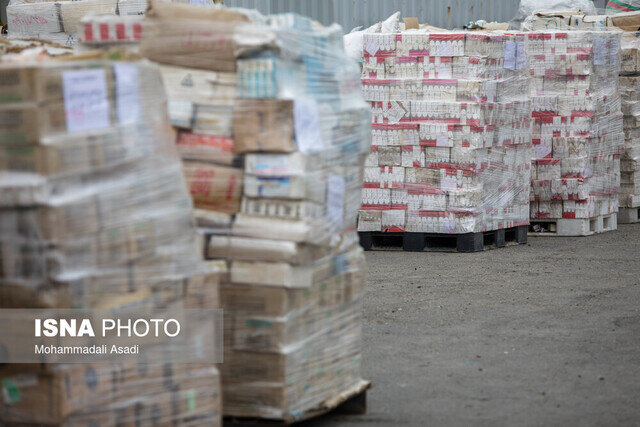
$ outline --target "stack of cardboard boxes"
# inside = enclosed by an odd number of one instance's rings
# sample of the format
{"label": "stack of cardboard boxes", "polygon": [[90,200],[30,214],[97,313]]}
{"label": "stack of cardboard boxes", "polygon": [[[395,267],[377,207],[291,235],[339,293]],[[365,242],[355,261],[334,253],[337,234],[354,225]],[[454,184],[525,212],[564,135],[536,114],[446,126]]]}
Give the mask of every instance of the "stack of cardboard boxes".
{"label": "stack of cardboard boxes", "polygon": [[620,155],[623,145],[621,102],[617,77],[620,67],[620,33],[616,32],[569,31],[565,32],[527,32],[527,50],[530,61],[533,128],[534,158],[532,171],[531,208],[531,220],[541,221],[542,231],[555,231],[543,229],[545,220],[556,225],[558,234],[588,234],[615,229],[620,185]]}
{"label": "stack of cardboard boxes", "polygon": [[[0,300],[1,308],[72,308],[122,310],[138,310],[142,313],[158,309],[217,308],[219,274],[204,267],[198,253],[198,241],[189,197],[166,121],[166,101],[158,68],[146,63],[102,62],[52,62],[35,65],[8,65],[0,68]],[[4,365],[0,369],[3,405],[0,411],[0,424],[12,422],[65,425],[169,424],[199,420],[208,425],[220,424],[219,381],[215,365],[143,364],[128,361],[120,364],[34,365]],[[15,343],[1,343],[5,356],[11,353]]]}
{"label": "stack of cardboard boxes", "polygon": [[364,286],[363,259],[355,231],[368,126],[368,110],[360,92],[358,68],[345,57],[340,27],[325,27],[295,14],[268,16],[226,9],[210,9],[154,2],[143,25],[141,54],[161,64],[168,93],[171,121],[177,128],[177,143],[201,228],[207,239],[206,257],[227,261],[229,271],[220,291],[225,317],[225,361],[221,367],[225,416],[270,418],[291,421],[306,417],[312,409],[322,409],[329,398],[354,394],[364,386],[360,377],[361,301]]}
{"label": "stack of cardboard boxes", "polygon": [[396,34],[364,33],[362,81],[364,94],[372,109],[371,152],[367,159],[358,231],[380,232],[467,233],[501,229],[528,224],[530,164],[530,106],[523,34],[452,32],[429,33],[424,30],[412,29]]}
{"label": "stack of cardboard boxes", "polygon": [[141,15],[146,11],[147,0],[95,0],[61,1],[15,0],[11,0],[6,9],[7,13],[7,23],[9,37],[28,39],[43,39],[74,47],[78,40],[78,36],[84,29],[81,21],[84,16],[89,13],[115,15]]}
{"label": "stack of cardboard boxes", "polygon": [[619,223],[637,222],[639,218],[640,200],[640,45],[638,41],[637,32],[623,34],[622,39],[621,69],[619,81],[622,100],[622,111],[624,115],[623,124],[625,139],[625,151],[621,158],[621,178]]}

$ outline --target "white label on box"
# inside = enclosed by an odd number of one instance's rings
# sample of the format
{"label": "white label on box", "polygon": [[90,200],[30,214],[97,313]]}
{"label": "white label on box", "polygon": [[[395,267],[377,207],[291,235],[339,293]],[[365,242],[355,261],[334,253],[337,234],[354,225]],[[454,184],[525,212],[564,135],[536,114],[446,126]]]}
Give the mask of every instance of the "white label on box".
{"label": "white label on box", "polygon": [[374,40],[368,40],[365,46],[365,50],[372,56],[376,56],[374,55],[379,51],[379,47],[378,43]]}
{"label": "white label on box", "polygon": [[318,108],[316,101],[312,99],[304,98],[294,99],[294,123],[296,138],[298,149],[303,152],[321,151],[324,147],[320,130]]}
{"label": "white label on box", "polygon": [[506,41],[505,45],[504,62],[504,68],[511,70],[515,70],[516,64],[517,46],[515,42],[511,41]]}
{"label": "white label on box", "polygon": [[84,70],[71,70],[63,72],[62,77],[67,129],[70,132],[78,132],[106,128],[110,126],[109,109],[105,73],[104,69],[88,69]]}
{"label": "white label on box", "polygon": [[205,0],[189,0],[189,4],[192,5],[201,6],[205,6],[207,5],[207,1]]}
{"label": "white label on box", "polygon": [[547,146],[543,144],[538,144],[534,145],[534,150],[537,159],[545,158],[547,155],[551,153],[551,149]]}
{"label": "white label on box", "polygon": [[387,112],[388,119],[390,124],[395,124],[399,123],[401,119],[405,116],[406,112],[407,111],[397,101],[390,103],[392,104],[391,108]]}
{"label": "white label on box", "polygon": [[596,37],[594,40],[593,51],[594,51],[593,55],[594,59],[594,65],[605,65],[606,51],[606,40],[600,37]]}
{"label": "white label on box", "polygon": [[516,69],[519,70],[525,68],[527,64],[527,59],[525,47],[525,42],[523,41],[520,41],[516,42]]}
{"label": "white label on box", "polygon": [[439,147],[448,147],[450,146],[448,136],[446,133],[439,133],[436,138],[436,146]]}
{"label": "white label on box", "polygon": [[343,226],[344,205],[345,187],[346,186],[344,177],[330,173],[327,174],[327,219],[336,226],[338,230],[342,230]]}
{"label": "white label on box", "polygon": [[609,63],[610,65],[614,65],[616,64],[619,53],[619,45],[618,40],[614,37],[611,41],[611,49],[609,53]]}
{"label": "white label on box", "polygon": [[118,121],[123,124],[138,123],[140,116],[139,83],[138,69],[134,64],[119,63],[113,66],[116,79],[117,91],[117,111]]}

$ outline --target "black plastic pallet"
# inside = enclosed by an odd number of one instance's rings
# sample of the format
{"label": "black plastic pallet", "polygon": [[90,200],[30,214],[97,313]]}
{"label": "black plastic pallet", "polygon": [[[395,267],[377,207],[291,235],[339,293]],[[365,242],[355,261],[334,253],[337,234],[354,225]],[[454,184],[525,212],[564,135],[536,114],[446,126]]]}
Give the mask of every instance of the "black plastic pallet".
{"label": "black plastic pallet", "polygon": [[504,247],[510,244],[527,244],[528,225],[483,232],[458,234],[428,233],[419,233],[405,232],[395,233],[373,232],[359,232],[360,243],[364,250],[389,250],[400,249],[406,251],[418,251],[478,252],[487,249]]}

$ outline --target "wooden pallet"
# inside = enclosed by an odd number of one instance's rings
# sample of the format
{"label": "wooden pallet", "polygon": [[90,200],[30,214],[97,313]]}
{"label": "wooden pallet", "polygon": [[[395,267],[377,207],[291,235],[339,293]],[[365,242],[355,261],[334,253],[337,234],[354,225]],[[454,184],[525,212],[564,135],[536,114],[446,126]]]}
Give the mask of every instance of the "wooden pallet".
{"label": "wooden pallet", "polygon": [[620,206],[618,214],[618,224],[631,224],[640,222],[640,207],[629,208],[621,207]]}
{"label": "wooden pallet", "polygon": [[530,220],[529,233],[530,236],[586,236],[616,230],[617,228],[617,214],[615,213],[589,218],[559,219],[534,219]]}
{"label": "wooden pallet", "polygon": [[424,251],[455,252],[476,252],[491,248],[505,247],[510,244],[523,244],[527,242],[527,225],[484,232],[457,234],[431,233],[414,233],[410,232],[396,233],[374,232],[359,232],[360,244],[366,250],[399,250],[420,252]]}
{"label": "wooden pallet", "polygon": [[337,395],[332,398],[326,400],[315,407],[296,414],[290,414],[280,419],[224,415],[224,425],[267,426],[288,426],[306,420],[330,413],[353,415],[360,415],[366,413],[366,394],[371,385],[371,381],[361,380],[359,383]]}

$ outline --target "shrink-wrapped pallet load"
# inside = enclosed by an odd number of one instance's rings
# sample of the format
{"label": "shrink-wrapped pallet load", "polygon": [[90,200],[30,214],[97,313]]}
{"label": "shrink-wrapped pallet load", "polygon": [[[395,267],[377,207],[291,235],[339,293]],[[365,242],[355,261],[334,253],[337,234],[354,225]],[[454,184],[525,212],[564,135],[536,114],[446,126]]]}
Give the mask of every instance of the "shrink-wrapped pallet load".
{"label": "shrink-wrapped pallet load", "polygon": [[371,152],[367,159],[358,229],[362,232],[383,232],[450,234],[479,233],[528,225],[530,162],[530,105],[523,35],[497,32],[428,32],[417,28],[397,33],[364,33],[362,78],[364,94],[372,109]]}
{"label": "shrink-wrapped pallet load", "polygon": [[[168,125],[165,94],[157,66],[146,62],[54,61],[0,66],[0,226],[0,308],[21,308],[105,310],[115,314],[132,310],[147,313],[170,308],[177,310],[217,308],[220,270],[201,261],[190,199]],[[129,359],[120,363],[3,365],[0,369],[3,403],[0,413],[0,424],[15,423],[58,425],[112,425],[185,424],[198,420],[207,425],[220,424],[219,375],[213,361],[203,360],[198,365],[169,362],[138,363]],[[17,342],[7,342],[8,332],[0,340],[4,358],[16,349]]]}
{"label": "shrink-wrapped pallet load", "polygon": [[620,155],[623,149],[624,138],[618,75],[620,68],[620,31],[581,31],[560,32],[531,32],[526,34],[531,80],[534,156],[532,172],[531,205],[531,222],[535,221],[534,231],[564,235],[584,235],[615,229],[620,185]]}
{"label": "shrink-wrapped pallet load", "polygon": [[143,25],[141,54],[161,63],[169,98],[170,120],[177,129],[177,143],[203,235],[207,235],[206,257],[228,262],[228,275],[220,290],[225,317],[225,360],[221,369],[223,388],[223,411],[226,416],[263,418],[290,421],[304,419],[363,392],[368,383],[360,377],[361,300],[364,289],[364,261],[354,233],[368,129],[368,109],[361,96],[357,67],[345,57],[340,26],[326,27],[295,14],[263,16],[254,11],[201,8],[154,2]]}

